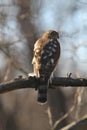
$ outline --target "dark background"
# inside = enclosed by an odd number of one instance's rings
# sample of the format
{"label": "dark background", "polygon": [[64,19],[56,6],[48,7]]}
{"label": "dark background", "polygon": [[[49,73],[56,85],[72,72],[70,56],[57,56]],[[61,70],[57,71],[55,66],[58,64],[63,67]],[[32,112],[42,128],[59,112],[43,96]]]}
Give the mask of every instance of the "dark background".
{"label": "dark background", "polygon": [[[81,77],[87,78],[87,5],[86,0],[67,0],[67,2],[64,0],[52,0],[54,1],[46,0],[0,0],[0,82],[4,82],[13,79],[19,75],[25,75],[34,71],[31,63],[33,55],[33,47],[36,40],[46,31],[50,29],[55,30],[59,32],[60,37],[59,41],[61,46],[61,57],[56,69],[55,76],[63,76],[67,77],[70,72],[72,73],[72,77],[76,78]],[[86,97],[87,93],[86,88],[78,88],[80,89],[76,92],[76,89],[71,87],[65,88],[60,87],[59,89],[51,90],[48,91],[48,103],[42,106],[37,103],[37,92],[32,89],[26,89],[18,90],[0,95],[0,130],[50,130],[56,121],[60,119],[65,113],[69,112],[70,108],[73,106],[75,99],[76,101],[76,109],[64,120],[58,125],[56,129],[60,128],[73,121],[77,120],[84,115],[87,111],[87,104]],[[74,99],[75,91],[77,96]]]}

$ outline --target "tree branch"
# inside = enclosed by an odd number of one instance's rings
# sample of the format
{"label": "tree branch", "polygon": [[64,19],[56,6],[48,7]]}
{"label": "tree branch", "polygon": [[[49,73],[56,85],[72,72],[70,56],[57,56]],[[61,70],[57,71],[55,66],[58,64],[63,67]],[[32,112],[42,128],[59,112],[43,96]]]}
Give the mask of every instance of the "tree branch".
{"label": "tree branch", "polygon": [[52,85],[57,86],[64,86],[62,87],[67,86],[71,86],[75,87],[82,86],[87,86],[87,79],[83,78],[76,78],[76,79],[69,77],[55,77],[54,79],[53,77],[52,84]]}
{"label": "tree branch", "polygon": [[[29,88],[33,88],[38,89],[39,83],[39,79],[38,79],[35,77],[30,77],[24,78],[21,76],[19,76],[19,77],[9,82],[4,83],[0,84],[0,94],[3,93],[14,90],[18,89]],[[50,89],[60,87],[60,86],[64,87],[67,86],[65,87],[71,86],[76,87],[80,86],[84,87],[82,86],[87,86],[87,79],[81,78],[73,79],[75,78],[67,77],[54,77],[52,81],[52,84],[49,84],[49,88],[52,88]]]}
{"label": "tree branch", "polygon": [[0,93],[4,93],[10,91],[18,89],[27,88],[35,88],[36,89],[38,81],[35,77],[30,77],[29,79],[27,78],[23,79],[22,77],[19,77],[9,82],[3,83],[0,84]]}

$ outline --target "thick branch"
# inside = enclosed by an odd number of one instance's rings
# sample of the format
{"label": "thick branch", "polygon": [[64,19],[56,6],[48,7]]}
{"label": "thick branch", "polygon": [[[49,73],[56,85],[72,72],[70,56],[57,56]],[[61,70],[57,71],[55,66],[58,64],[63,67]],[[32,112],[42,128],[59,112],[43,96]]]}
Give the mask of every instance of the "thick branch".
{"label": "thick branch", "polygon": [[27,79],[20,79],[20,78],[13,80],[12,81],[0,84],[0,93],[2,93],[14,90],[18,89],[27,88],[36,88],[37,86],[37,84],[38,80],[34,77]]}
{"label": "thick branch", "polygon": [[82,86],[87,86],[87,79],[81,78],[73,79],[75,78],[67,77],[55,77],[54,79],[53,77],[52,84],[52,85],[57,86],[71,86],[75,87]]}
{"label": "thick branch", "polygon": [[[0,84],[0,93],[4,93],[10,91],[18,89],[29,88],[33,88],[38,89],[39,84],[39,80],[35,77],[31,77],[23,79],[22,77],[20,78],[19,78],[9,82]],[[52,84],[49,85],[49,88],[56,88],[62,86],[62,87],[67,86],[65,87],[71,86],[76,87],[80,86],[84,87],[82,86],[87,86],[87,79],[84,79],[80,78],[74,79],[70,77],[66,78],[67,77],[55,77],[54,79],[53,77]]]}

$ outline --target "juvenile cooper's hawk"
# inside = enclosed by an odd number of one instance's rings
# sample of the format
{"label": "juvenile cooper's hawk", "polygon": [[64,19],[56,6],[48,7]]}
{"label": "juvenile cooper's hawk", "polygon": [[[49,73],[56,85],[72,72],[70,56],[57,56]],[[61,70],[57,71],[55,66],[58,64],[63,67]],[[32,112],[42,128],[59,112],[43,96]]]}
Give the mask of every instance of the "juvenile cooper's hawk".
{"label": "juvenile cooper's hawk", "polygon": [[38,101],[42,103],[45,103],[47,100],[47,86],[52,73],[53,72],[55,67],[57,64],[58,60],[60,56],[60,45],[57,39],[58,37],[59,39],[59,35],[56,31],[50,30],[45,33],[43,35],[40,39],[37,40],[34,46],[34,56],[32,62],[34,69],[34,73],[36,76],[36,77],[40,79],[40,85],[38,89]]}

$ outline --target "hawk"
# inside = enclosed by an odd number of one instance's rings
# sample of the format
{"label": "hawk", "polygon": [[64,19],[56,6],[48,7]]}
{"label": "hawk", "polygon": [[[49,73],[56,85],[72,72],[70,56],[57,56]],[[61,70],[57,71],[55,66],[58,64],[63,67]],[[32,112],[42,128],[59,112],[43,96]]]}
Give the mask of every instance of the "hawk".
{"label": "hawk", "polygon": [[59,35],[58,32],[57,32],[53,30],[50,30],[45,33],[43,35],[40,39],[38,39],[34,45],[34,56],[32,62],[34,70],[34,73],[36,77],[40,79],[40,84],[38,90],[38,102],[45,103],[47,100],[47,87],[50,79],[55,67],[56,67],[58,61],[60,56],[60,44],[57,39],[58,37],[59,39]]}

